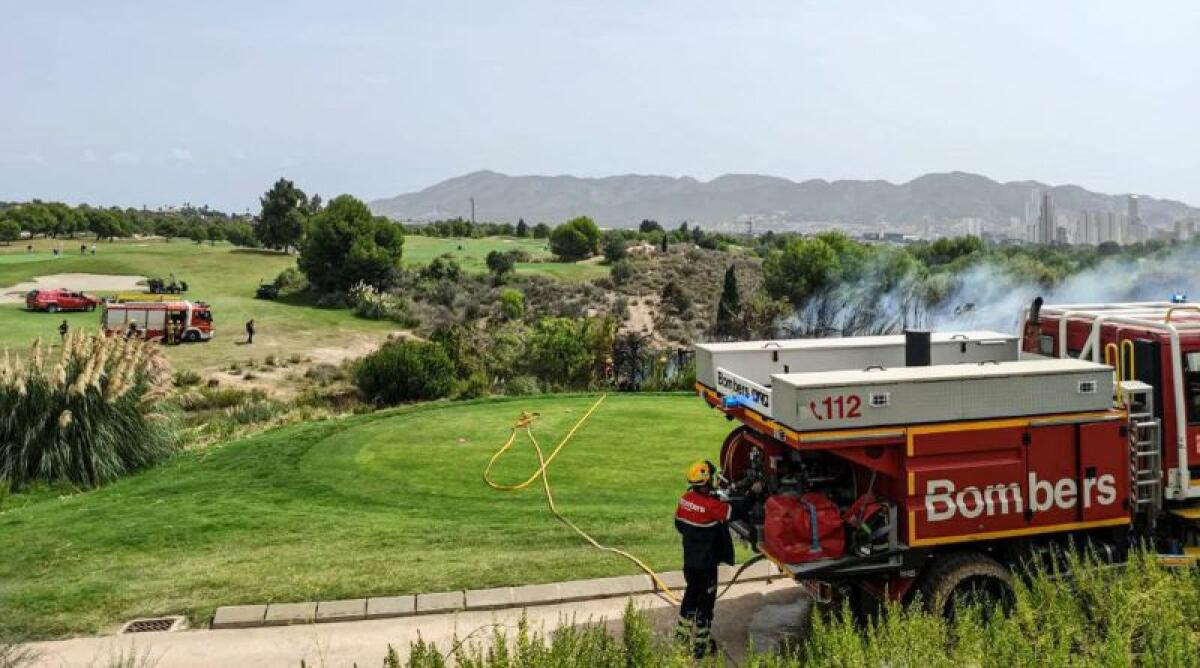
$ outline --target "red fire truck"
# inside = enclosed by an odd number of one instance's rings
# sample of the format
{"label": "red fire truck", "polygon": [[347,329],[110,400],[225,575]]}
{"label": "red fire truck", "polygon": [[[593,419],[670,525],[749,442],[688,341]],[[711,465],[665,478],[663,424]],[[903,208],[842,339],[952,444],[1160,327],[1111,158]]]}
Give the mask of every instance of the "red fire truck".
{"label": "red fire truck", "polygon": [[215,332],[211,309],[206,302],[174,301],[160,302],[135,302],[105,303],[101,316],[101,328],[108,334],[123,335],[135,330],[138,336],[150,340],[165,340],[175,342],[194,342],[211,340]]}
{"label": "red fire truck", "polygon": [[947,611],[960,596],[1006,597],[1016,565],[1032,559],[1059,559],[1070,550],[1086,549],[1100,558],[1119,563],[1135,545],[1150,545],[1172,563],[1195,563],[1200,557],[1200,486],[1191,482],[1200,476],[1200,307],[1165,303],[1044,306],[1038,300],[1022,318],[1021,336],[992,332],[911,332],[898,336],[697,344],[697,392],[712,406],[741,423],[723,442],[719,463],[729,496],[740,497],[757,481],[765,488],[746,515],[731,522],[731,531],[819,596],[846,595],[856,607],[887,599],[906,602],[919,592],[930,610]]}

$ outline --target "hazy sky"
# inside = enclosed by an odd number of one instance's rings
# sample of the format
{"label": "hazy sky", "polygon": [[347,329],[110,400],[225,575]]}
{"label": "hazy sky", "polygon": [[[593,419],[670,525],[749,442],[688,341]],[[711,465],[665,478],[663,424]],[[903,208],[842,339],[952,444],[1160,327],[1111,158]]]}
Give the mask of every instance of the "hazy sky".
{"label": "hazy sky", "polygon": [[281,174],[326,197],[346,191],[369,199],[414,190],[472,170],[595,176],[635,172],[711,178],[726,172],[757,172],[793,178],[882,178],[900,182],[930,171],[967,170],[1002,180],[1035,179],[1117,193],[1135,192],[1200,202],[1200,3],[1106,2],[700,2],[321,2],[24,2],[0,1],[0,199],[39,198],[99,204],[207,203],[224,208],[257,207],[257,196]]}

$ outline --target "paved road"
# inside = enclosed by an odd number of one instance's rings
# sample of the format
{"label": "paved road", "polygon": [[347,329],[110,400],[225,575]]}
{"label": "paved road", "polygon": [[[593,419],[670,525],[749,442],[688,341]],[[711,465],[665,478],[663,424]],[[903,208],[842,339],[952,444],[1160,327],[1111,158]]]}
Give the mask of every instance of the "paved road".
{"label": "paved road", "polygon": [[[135,656],[158,668],[192,668],[208,666],[285,666],[296,668],[302,659],[311,667],[379,666],[389,644],[406,655],[410,643],[420,637],[444,650],[457,638],[482,628],[474,636],[485,642],[496,623],[513,632],[524,611],[516,609],[490,612],[464,612],[456,614],[285,627],[274,627],[234,630],[204,630],[73,639],[33,644],[32,648],[39,654],[38,667],[108,666],[115,657]],[[739,663],[751,637],[756,648],[768,647],[795,628],[809,609],[808,601],[793,583],[778,579],[772,582],[736,584],[718,604],[715,636]],[[563,620],[578,622],[608,620],[609,627],[617,628],[627,599],[621,598],[528,608],[528,618],[534,628],[551,629]],[[675,608],[654,595],[632,597],[636,605],[650,614],[657,629],[668,634],[675,623]]]}

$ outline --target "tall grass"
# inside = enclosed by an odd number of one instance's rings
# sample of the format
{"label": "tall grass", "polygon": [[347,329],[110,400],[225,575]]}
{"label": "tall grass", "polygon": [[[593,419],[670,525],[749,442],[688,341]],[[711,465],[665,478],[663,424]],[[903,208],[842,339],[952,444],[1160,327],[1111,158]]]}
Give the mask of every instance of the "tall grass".
{"label": "tall grass", "polygon": [[169,365],[154,343],[71,331],[52,360],[39,338],[27,356],[13,355],[6,349],[0,357],[0,480],[19,488],[33,481],[67,482],[82,488],[94,487],[156,462],[174,450],[173,423],[161,404],[173,386]]}
{"label": "tall grass", "polygon": [[[743,668],[783,668],[885,666],[896,668],[1009,668],[1015,666],[1135,666],[1151,668],[1195,668],[1200,665],[1200,569],[1169,570],[1160,566],[1153,555],[1138,554],[1123,568],[1074,561],[1069,575],[1045,570],[1017,583],[1012,610],[1006,614],[974,608],[963,609],[952,621],[924,612],[920,606],[890,606],[866,625],[855,622],[847,609],[816,614],[806,632],[786,653],[775,655],[752,653],[738,664]],[[625,668],[671,668],[696,665],[682,648],[652,634],[646,616],[627,607],[620,640],[611,636],[602,625],[562,625],[547,636],[531,633],[523,623],[514,638],[495,632],[489,643],[465,642],[443,652],[424,641],[412,645],[406,662],[390,648],[384,666],[416,668],[439,668],[446,665],[492,668],[555,666],[609,666]],[[699,665],[736,665],[722,655]]]}

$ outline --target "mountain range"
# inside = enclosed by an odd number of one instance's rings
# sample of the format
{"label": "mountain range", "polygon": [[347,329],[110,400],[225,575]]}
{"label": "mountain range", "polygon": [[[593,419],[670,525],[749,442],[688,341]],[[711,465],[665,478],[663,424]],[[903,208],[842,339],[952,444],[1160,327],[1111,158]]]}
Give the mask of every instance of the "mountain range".
{"label": "mountain range", "polygon": [[[750,219],[766,225],[796,223],[872,224],[885,222],[903,225],[936,224],[971,216],[1006,225],[1012,218],[1024,219],[1028,202],[1037,207],[1038,192],[1050,189],[1058,212],[1086,210],[1127,211],[1127,194],[1099,194],[1074,185],[1049,186],[1035,181],[998,182],[980,175],[963,172],[930,173],[898,185],[884,180],[809,180],[798,182],[778,177],[749,174],[727,174],[705,182],[693,178],[650,175],[624,175],[595,178],[568,176],[511,176],[491,171],[478,171],[437,183],[423,190],[370,202],[373,212],[398,220],[423,221],[471,216],[471,202],[474,198],[476,220],[499,222],[517,221],[557,223],[578,215],[588,215],[603,227],[634,227],[643,219],[653,219],[670,226],[684,220],[709,225]],[[1138,196],[1141,219],[1153,226],[1164,227],[1181,218],[1200,217],[1200,209],[1177,201]]]}

